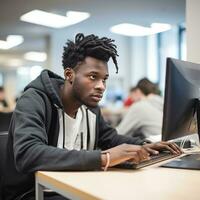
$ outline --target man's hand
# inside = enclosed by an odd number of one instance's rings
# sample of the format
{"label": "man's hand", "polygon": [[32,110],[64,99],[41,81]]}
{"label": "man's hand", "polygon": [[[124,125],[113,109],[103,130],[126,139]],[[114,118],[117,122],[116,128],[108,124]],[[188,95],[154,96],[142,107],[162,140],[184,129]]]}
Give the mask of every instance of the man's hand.
{"label": "man's hand", "polygon": [[167,150],[173,153],[173,154],[177,154],[178,155],[182,153],[183,153],[181,149],[176,144],[171,142],[166,142],[163,141],[159,142],[148,144],[143,145],[143,146],[147,152],[149,152],[151,154],[158,154],[159,152],[160,151]]}
{"label": "man's hand", "polygon": [[148,160],[150,159],[150,155],[153,154],[159,154],[159,151],[167,150],[173,153],[178,155],[182,153],[182,151],[175,143],[169,142],[155,142],[157,143],[146,144],[142,146],[137,145],[125,144],[120,145],[107,150],[102,152],[101,158],[102,162],[102,166],[103,168],[106,164],[106,155],[103,153],[109,152],[110,154],[110,163],[109,167],[119,164],[128,160],[132,161],[134,163],[140,163],[141,161]]}
{"label": "man's hand", "polygon": [[[126,144],[122,144],[122,145],[117,146],[102,152],[103,153],[110,152],[110,167],[121,163],[125,161],[130,160],[135,163],[138,163],[142,161],[150,159],[149,155],[150,155],[146,149],[143,146]],[[101,156],[102,162],[102,163],[103,168],[106,164],[106,155],[104,154],[102,154],[102,158]]]}

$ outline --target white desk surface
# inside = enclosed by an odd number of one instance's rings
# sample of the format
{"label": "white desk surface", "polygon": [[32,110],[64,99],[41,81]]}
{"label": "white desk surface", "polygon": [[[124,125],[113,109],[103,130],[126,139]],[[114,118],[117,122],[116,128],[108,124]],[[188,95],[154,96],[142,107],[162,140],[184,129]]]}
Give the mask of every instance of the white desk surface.
{"label": "white desk surface", "polygon": [[73,199],[95,200],[99,199],[112,200],[200,200],[200,170],[192,170],[174,169],[158,167],[149,167],[137,170],[126,170],[114,169],[104,172],[100,171],[96,172],[50,172],[40,171],[36,173],[36,182],[51,189],[69,197],[73,197]]}

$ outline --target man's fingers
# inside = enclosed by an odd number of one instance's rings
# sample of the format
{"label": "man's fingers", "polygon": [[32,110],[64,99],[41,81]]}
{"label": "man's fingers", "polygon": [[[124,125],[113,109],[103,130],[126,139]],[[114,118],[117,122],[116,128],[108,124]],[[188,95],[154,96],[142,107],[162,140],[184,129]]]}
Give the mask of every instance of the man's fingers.
{"label": "man's fingers", "polygon": [[182,151],[176,143],[169,143],[169,145],[177,154],[184,153]]}
{"label": "man's fingers", "polygon": [[150,157],[150,154],[146,149],[142,147],[141,149],[142,150],[138,152],[142,161],[145,160],[146,160],[150,159],[149,155]]}
{"label": "man's fingers", "polygon": [[140,161],[147,160],[148,159],[150,154],[149,154],[145,148],[141,146],[137,146],[133,148],[132,144],[131,147],[132,145],[132,149],[129,149],[129,151],[131,151],[136,152],[139,157]]}
{"label": "man's fingers", "polygon": [[172,152],[173,153],[178,154],[182,153],[181,149],[176,144],[172,142],[160,142],[159,144],[158,142],[158,147],[161,149],[166,149]]}
{"label": "man's fingers", "polygon": [[147,152],[151,153],[149,154],[155,154],[153,155],[159,154],[159,151],[153,149],[149,147],[144,148],[148,151]]}
{"label": "man's fingers", "polygon": [[139,150],[134,152],[127,152],[127,154],[129,158],[129,159],[134,160],[135,163],[138,163],[142,161],[150,159],[149,155],[150,155],[146,150],[142,148],[142,149]]}
{"label": "man's fingers", "polygon": [[160,151],[161,150],[168,150],[174,154],[181,154],[182,152],[180,148],[176,144],[172,142],[167,142],[164,141],[156,143],[153,144],[153,143],[145,146],[148,147],[152,149]]}
{"label": "man's fingers", "polygon": [[132,154],[131,152],[131,159],[134,163],[138,164],[137,163],[141,162],[141,160],[139,154],[137,152],[133,152]]}

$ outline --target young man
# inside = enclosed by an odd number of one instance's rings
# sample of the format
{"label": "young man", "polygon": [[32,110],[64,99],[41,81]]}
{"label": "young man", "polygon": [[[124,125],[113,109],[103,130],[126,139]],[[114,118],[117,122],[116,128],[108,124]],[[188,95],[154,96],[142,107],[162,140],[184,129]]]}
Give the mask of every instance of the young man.
{"label": "young man", "polygon": [[[84,36],[83,34],[77,34],[74,42],[68,41],[63,54],[64,79],[50,71],[44,70],[38,78],[32,82],[25,88],[24,92],[17,102],[16,108],[13,115],[9,132],[6,171],[4,178],[4,200],[9,200],[34,195],[31,191],[34,187],[34,173],[38,170],[77,170],[81,171],[88,170],[101,170],[105,168],[110,167],[128,160],[132,160],[138,162],[148,159],[150,154],[157,153],[161,149],[168,149],[174,153],[179,154],[180,150],[175,144],[163,142],[154,144],[149,144],[143,145],[145,141],[140,141],[133,138],[117,135],[116,130],[109,126],[102,118],[98,104],[102,97],[106,87],[106,81],[109,77],[107,62],[111,56],[118,70],[116,58],[117,54],[116,47],[111,39],[103,38],[93,35]],[[63,199],[65,198],[48,193],[45,199]]]}

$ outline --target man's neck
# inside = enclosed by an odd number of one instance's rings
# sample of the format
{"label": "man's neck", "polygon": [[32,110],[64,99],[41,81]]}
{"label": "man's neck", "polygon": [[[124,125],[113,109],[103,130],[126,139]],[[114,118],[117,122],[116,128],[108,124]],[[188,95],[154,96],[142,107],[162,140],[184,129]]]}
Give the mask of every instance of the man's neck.
{"label": "man's neck", "polygon": [[[80,108],[81,104],[75,99],[74,100],[72,93],[71,95],[71,90],[70,88],[66,89],[65,87],[67,86],[63,86],[61,89],[61,100],[64,108],[64,112],[70,116],[70,117],[75,118],[79,108]],[[63,90],[67,90],[68,91],[67,95],[66,93],[64,94]]]}

